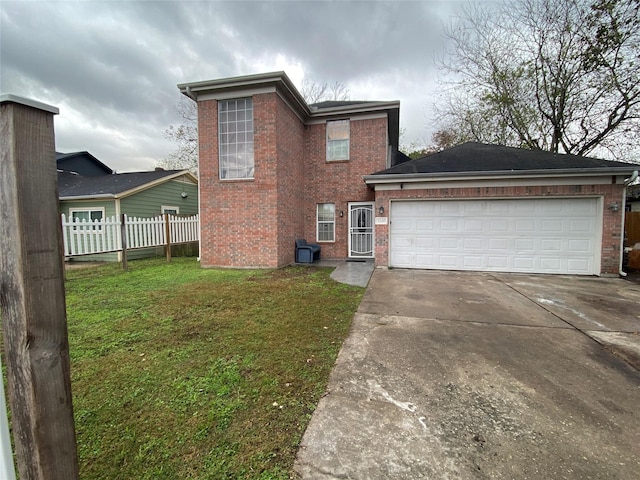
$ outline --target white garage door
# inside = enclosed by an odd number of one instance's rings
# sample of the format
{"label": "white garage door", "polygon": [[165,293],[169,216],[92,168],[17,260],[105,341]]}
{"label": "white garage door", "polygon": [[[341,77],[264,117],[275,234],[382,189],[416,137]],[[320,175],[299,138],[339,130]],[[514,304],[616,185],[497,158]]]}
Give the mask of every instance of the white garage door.
{"label": "white garage door", "polygon": [[391,203],[390,221],[390,266],[404,268],[569,274],[599,274],[600,228],[598,198],[570,198],[564,199],[449,200],[426,201],[395,201]]}

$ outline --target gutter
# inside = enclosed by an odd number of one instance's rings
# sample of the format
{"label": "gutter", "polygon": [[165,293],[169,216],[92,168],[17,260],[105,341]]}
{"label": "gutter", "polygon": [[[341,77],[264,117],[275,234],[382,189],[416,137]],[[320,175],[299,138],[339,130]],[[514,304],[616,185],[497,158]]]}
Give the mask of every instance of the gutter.
{"label": "gutter", "polygon": [[621,233],[620,252],[619,271],[619,275],[623,278],[627,276],[627,273],[623,271],[624,243],[625,226],[626,208],[626,198],[627,188],[631,183],[635,182],[639,174],[638,170],[635,170],[630,177],[624,180],[624,186],[622,194],[622,212]]}
{"label": "gutter", "polygon": [[604,174],[611,175],[624,175],[633,173],[633,170],[626,169],[613,169],[610,167],[598,167],[600,168],[578,169],[555,169],[523,170],[478,171],[464,172],[409,173],[405,174],[395,174],[367,175],[362,177],[366,184],[414,183],[447,180],[457,180],[462,178],[485,179],[494,179],[497,177],[507,178],[511,177],[515,178],[530,177],[545,177],[564,176],[568,175],[585,177]]}
{"label": "gutter", "polygon": [[117,194],[97,194],[93,195],[87,195],[67,196],[63,196],[59,197],[59,201],[68,200],[83,200],[106,199],[113,199],[117,198]]}

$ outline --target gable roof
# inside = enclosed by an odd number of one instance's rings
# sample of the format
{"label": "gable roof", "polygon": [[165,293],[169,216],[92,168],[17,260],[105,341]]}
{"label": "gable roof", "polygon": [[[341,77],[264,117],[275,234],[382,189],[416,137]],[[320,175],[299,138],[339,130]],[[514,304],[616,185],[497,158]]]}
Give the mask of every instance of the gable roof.
{"label": "gable roof", "polygon": [[[113,170],[95,157],[87,151],[65,153],[56,152],[56,163],[59,170],[78,173],[87,176],[97,174],[112,174]],[[88,163],[88,165],[83,165]]]}
{"label": "gable roof", "polygon": [[335,101],[321,102],[311,105],[307,104],[305,100],[284,71],[273,72],[196,82],[185,83],[176,85],[180,92],[195,101],[201,100],[224,99],[233,98],[233,95],[250,95],[257,93],[277,92],[284,99],[299,118],[305,123],[337,117],[362,114],[385,113],[389,118],[388,132],[390,145],[397,147],[399,139],[399,101]]}
{"label": "gable roof", "polygon": [[184,176],[193,183],[197,183],[196,178],[187,170],[157,170],[159,171],[137,172],[88,177],[84,177],[71,172],[58,172],[58,187],[60,200],[108,198],[118,198],[123,197],[179,177]]}
{"label": "gable roof", "polygon": [[573,155],[561,154],[538,150],[531,150],[472,142],[468,142],[442,151],[396,165],[392,167],[365,177],[366,183],[375,183],[383,178],[390,179],[399,179],[439,177],[508,176],[550,174],[563,175],[588,174],[611,174],[628,175],[639,169],[640,165]]}

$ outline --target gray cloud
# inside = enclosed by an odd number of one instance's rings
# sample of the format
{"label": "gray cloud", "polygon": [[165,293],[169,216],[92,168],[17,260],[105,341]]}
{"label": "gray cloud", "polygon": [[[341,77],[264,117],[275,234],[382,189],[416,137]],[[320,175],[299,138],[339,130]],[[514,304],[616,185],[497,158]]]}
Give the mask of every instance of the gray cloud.
{"label": "gray cloud", "polygon": [[426,138],[424,110],[433,97],[434,55],[441,47],[440,25],[457,6],[456,2],[154,2],[25,2],[3,1],[0,5],[0,66],[2,70],[1,92],[26,96],[60,107],[61,112],[56,121],[56,142],[60,151],[88,150],[116,170],[147,169],[171,152],[173,146],[164,139],[162,133],[169,125],[181,122],[173,108],[178,100],[177,83],[291,68],[302,69],[306,78],[322,82],[338,81],[348,86],[353,98],[401,100],[401,124],[406,128],[408,141]]}

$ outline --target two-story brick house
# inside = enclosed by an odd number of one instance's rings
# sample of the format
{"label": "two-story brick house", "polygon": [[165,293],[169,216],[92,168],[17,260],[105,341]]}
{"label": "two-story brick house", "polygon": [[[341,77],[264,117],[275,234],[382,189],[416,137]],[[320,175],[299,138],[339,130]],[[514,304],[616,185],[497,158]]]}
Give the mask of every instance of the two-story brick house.
{"label": "two-story brick house", "polygon": [[198,103],[201,240],[201,262],[203,266],[248,267],[280,267],[294,262],[294,241],[299,238],[322,244],[322,258],[374,257],[373,221],[374,191],[363,182],[363,175],[393,166],[398,155],[399,102],[324,102],[309,106],[284,72],[271,73],[178,85],[179,89]]}
{"label": "two-story brick house", "polygon": [[198,103],[201,234],[201,261],[203,266],[246,267],[278,267],[295,262],[294,240],[301,238],[322,244],[322,258],[374,258],[377,266],[408,268],[594,275],[618,273],[622,265],[623,232],[626,188],[637,176],[638,165],[586,157],[474,143],[467,143],[411,162],[398,151],[399,102],[325,102],[309,106],[283,72],[182,84],[178,89]]}

